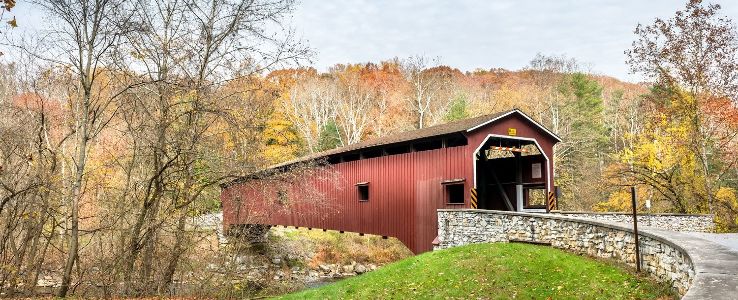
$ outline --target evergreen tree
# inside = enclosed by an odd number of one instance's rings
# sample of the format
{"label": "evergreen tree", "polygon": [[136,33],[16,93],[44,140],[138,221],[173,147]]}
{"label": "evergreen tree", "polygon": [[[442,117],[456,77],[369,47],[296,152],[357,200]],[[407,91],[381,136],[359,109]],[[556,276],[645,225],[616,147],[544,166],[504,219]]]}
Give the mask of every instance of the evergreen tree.
{"label": "evergreen tree", "polygon": [[342,145],[341,140],[339,129],[335,121],[331,120],[326,123],[326,124],[322,129],[319,136],[318,147],[317,151],[324,151],[336,148]]}
{"label": "evergreen tree", "polygon": [[447,121],[453,121],[465,119],[469,117],[467,109],[467,103],[465,95],[458,95],[452,102],[448,111],[444,119]]}
{"label": "evergreen tree", "polygon": [[562,94],[571,100],[565,104],[565,110],[570,111],[569,115],[573,117],[570,124],[571,135],[578,137],[580,146],[584,146],[587,152],[594,151],[601,148],[608,141],[607,129],[604,123],[604,106],[602,96],[602,87],[595,81],[588,78],[584,73],[574,73],[564,83],[561,88]]}
{"label": "evergreen tree", "polygon": [[561,122],[559,126],[559,134],[564,141],[558,145],[555,158],[557,169],[557,185],[561,186],[563,193],[562,197],[563,203],[572,203],[580,199],[602,197],[603,191],[596,185],[581,185],[588,178],[598,178],[603,175],[604,159],[607,153],[606,148],[608,144],[608,131],[604,123],[604,106],[602,96],[602,87],[595,81],[582,73],[573,73],[565,77],[559,86],[559,93],[563,99],[560,105]]}

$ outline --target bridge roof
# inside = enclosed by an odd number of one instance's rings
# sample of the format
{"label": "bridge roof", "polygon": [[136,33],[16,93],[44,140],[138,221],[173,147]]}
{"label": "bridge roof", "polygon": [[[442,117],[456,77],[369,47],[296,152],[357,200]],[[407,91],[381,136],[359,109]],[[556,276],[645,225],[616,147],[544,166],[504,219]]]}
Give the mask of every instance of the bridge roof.
{"label": "bridge roof", "polygon": [[357,143],[321,152],[315,153],[268,167],[268,168],[251,175],[252,176],[258,175],[259,173],[277,169],[299,163],[313,161],[335,155],[346,153],[354,152],[366,149],[397,144],[462,132],[471,132],[486,125],[515,113],[519,114],[557,141],[561,143],[561,139],[556,135],[518,109],[496,113],[423,128],[367,140]]}
{"label": "bridge roof", "polygon": [[271,166],[270,169],[289,165],[301,162],[313,160],[333,155],[351,152],[380,146],[384,146],[434,137],[461,132],[470,132],[495,121],[514,113],[518,113],[538,127],[543,131],[559,142],[562,140],[556,135],[518,109],[496,113],[452,122],[386,136],[367,140],[357,143],[301,157],[296,159]]}

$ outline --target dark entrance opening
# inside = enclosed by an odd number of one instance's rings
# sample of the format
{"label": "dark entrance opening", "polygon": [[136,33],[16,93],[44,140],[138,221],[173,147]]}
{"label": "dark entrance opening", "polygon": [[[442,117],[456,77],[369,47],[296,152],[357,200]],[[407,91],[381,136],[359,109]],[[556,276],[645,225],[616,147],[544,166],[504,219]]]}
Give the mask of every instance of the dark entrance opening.
{"label": "dark entrance opening", "polygon": [[516,211],[545,209],[545,204],[540,201],[541,195],[546,195],[547,191],[546,183],[548,179],[547,159],[533,140],[490,136],[475,154],[475,180],[478,197],[478,209]]}

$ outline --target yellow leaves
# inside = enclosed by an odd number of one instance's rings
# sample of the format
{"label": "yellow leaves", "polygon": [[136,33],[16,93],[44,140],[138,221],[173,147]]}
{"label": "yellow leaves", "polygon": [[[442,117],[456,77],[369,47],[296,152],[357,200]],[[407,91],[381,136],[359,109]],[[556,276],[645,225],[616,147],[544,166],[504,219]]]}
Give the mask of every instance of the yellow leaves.
{"label": "yellow leaves", "polygon": [[738,198],[736,194],[736,190],[732,188],[726,187],[720,187],[715,194],[715,198],[719,203],[723,203],[728,205],[733,208],[738,208]]}
{"label": "yellow leaves", "polygon": [[598,203],[594,206],[594,211],[612,212],[614,211],[619,212],[623,212],[628,211],[631,207],[631,196],[629,192],[624,190],[622,191],[617,191],[611,194],[606,202],[602,202]]}
{"label": "yellow leaves", "polygon": [[651,118],[640,135],[627,137],[635,142],[632,149],[627,149],[620,153],[621,162],[630,163],[658,173],[675,168],[681,169],[683,174],[695,173],[699,168],[697,164],[697,155],[693,148],[693,138],[697,133],[697,128],[693,125],[691,117],[694,113],[691,104],[695,100],[691,97],[682,93],[678,93],[670,99],[671,106],[667,110],[659,112]]}
{"label": "yellow leaves", "polygon": [[13,19],[7,22],[12,28],[14,28],[18,26],[17,23],[16,19],[14,16]]}
{"label": "yellow leaves", "polygon": [[[622,164],[617,174],[623,174],[628,178],[625,183],[631,184],[635,182],[643,184],[646,191],[661,200],[667,200],[677,209],[685,212],[704,213],[707,208],[706,202],[708,190],[700,158],[701,150],[698,145],[700,133],[699,125],[695,124],[697,110],[694,98],[680,91],[667,95],[668,99],[659,99],[659,104],[646,120],[639,134],[626,136],[631,146],[620,152],[618,156]],[[597,205],[596,210],[609,210],[624,211],[630,207],[628,193],[618,192],[611,195],[607,201]]]}
{"label": "yellow leaves", "polygon": [[[724,207],[734,205],[735,198],[734,191],[718,187],[722,184],[715,179],[714,174],[719,174],[720,165],[707,167],[714,161],[720,161],[723,149],[711,150],[712,147],[732,148],[716,143],[720,138],[713,135],[706,136],[705,128],[711,128],[709,116],[701,111],[698,99],[677,88],[674,92],[653,94],[652,111],[649,111],[642,130],[636,135],[625,137],[631,146],[617,155],[622,164],[615,174],[624,177],[629,185],[634,182],[643,184],[656,200],[663,200],[671,206],[659,209],[671,209],[689,213],[714,213],[717,219],[730,220],[724,223],[733,223],[734,215],[722,215],[717,211]],[[603,210],[607,208],[620,210],[626,199],[621,195],[614,195],[607,201],[598,205],[598,209]],[[716,200],[717,204],[710,202],[710,193]],[[708,159],[707,164],[702,159]],[[732,210],[738,212],[738,208]]]}
{"label": "yellow leaves", "polygon": [[297,134],[292,128],[292,122],[288,121],[281,113],[275,112],[270,117],[266,124],[265,128],[262,134],[262,138],[265,146],[264,153],[265,158],[271,163],[276,163],[294,159],[297,155],[300,148],[299,138]]}
{"label": "yellow leaves", "polygon": [[717,205],[717,209],[715,211],[716,232],[735,232],[738,227],[738,208],[738,193],[734,188],[726,187],[720,187],[715,193],[715,201]]}

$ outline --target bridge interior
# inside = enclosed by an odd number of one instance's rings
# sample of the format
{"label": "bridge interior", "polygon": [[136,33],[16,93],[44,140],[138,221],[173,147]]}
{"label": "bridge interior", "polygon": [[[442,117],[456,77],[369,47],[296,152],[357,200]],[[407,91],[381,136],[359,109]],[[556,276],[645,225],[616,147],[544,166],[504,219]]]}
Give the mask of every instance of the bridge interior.
{"label": "bridge interior", "polygon": [[482,209],[516,211],[545,211],[546,196],[548,191],[547,183],[548,179],[548,162],[546,158],[533,140],[519,139],[503,137],[490,137],[483,143],[475,154],[475,180],[478,197],[478,208]]}

